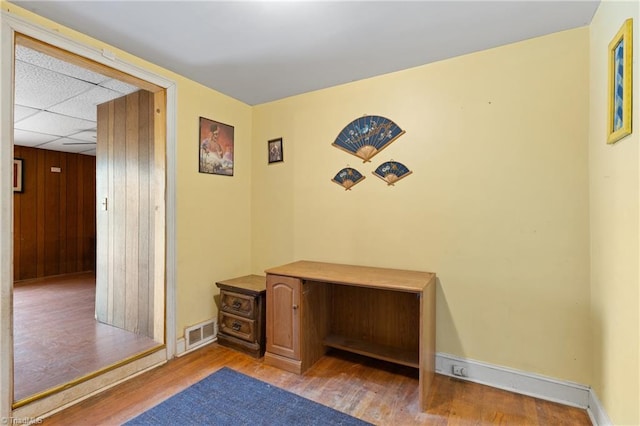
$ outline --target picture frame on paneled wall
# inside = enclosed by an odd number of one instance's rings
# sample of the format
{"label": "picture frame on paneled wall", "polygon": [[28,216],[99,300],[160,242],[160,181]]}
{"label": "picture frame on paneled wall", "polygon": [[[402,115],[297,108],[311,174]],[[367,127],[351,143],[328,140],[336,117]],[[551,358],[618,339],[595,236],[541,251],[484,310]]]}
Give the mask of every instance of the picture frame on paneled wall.
{"label": "picture frame on paneled wall", "polygon": [[268,141],[268,162],[269,164],[283,161],[283,143],[282,138],[273,139]]}
{"label": "picture frame on paneled wall", "polygon": [[632,37],[633,20],[628,18],[608,45],[608,106],[607,129],[607,143],[612,144],[632,133],[632,58],[633,54]]}
{"label": "picture frame on paneled wall", "polygon": [[23,159],[19,158],[14,158],[13,167],[13,192],[23,193]]}
{"label": "picture frame on paneled wall", "polygon": [[233,176],[234,164],[234,127],[226,124],[202,117],[200,117],[199,124],[199,173]]}

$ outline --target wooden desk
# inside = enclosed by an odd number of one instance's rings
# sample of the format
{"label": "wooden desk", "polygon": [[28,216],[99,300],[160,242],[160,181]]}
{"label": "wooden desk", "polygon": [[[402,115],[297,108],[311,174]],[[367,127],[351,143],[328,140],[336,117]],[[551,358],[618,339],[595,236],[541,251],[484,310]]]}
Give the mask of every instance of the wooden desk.
{"label": "wooden desk", "polygon": [[419,372],[420,407],[424,411],[435,368],[435,274],[431,273],[305,261],[300,261],[266,270],[266,344],[265,363],[289,371],[301,374],[317,361],[331,347],[417,368]]}

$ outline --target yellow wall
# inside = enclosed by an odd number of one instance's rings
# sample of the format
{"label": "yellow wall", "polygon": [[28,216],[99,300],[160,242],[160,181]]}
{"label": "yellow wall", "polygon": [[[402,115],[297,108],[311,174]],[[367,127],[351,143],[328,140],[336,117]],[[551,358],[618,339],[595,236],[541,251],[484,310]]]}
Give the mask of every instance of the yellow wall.
{"label": "yellow wall", "polygon": [[[251,143],[252,112],[251,107],[167,70],[149,63],[106,44],[42,18],[2,0],[2,9],[90,46],[101,49],[106,48],[116,53],[118,57],[176,82],[177,90],[177,178],[176,182],[177,288],[177,317],[176,332],[178,336],[183,336],[185,327],[215,317],[217,312],[213,297],[218,291],[214,281],[248,273],[250,269],[250,250],[251,240],[250,217]],[[200,115],[235,127],[235,165],[233,177],[204,174],[198,173],[198,128]]]}
{"label": "yellow wall", "polygon": [[[252,263],[255,274],[278,264],[303,259],[431,271],[439,276],[437,307],[437,351],[583,383],[590,383],[591,353],[589,310],[589,235],[587,153],[588,121],[588,28],[581,28],[257,106],[254,110],[253,126]],[[345,125],[364,114],[388,116],[407,132],[367,164],[330,145]],[[380,163],[392,159],[403,163],[414,172],[391,188],[371,173]],[[329,179],[348,164],[365,174],[365,180],[347,192]],[[267,165],[267,139],[284,137],[284,162]]]}
{"label": "yellow wall", "polygon": [[[640,134],[637,129],[640,122],[638,114],[639,109],[640,66],[637,59],[640,46],[640,7],[637,2],[605,2],[600,5],[590,27],[590,98],[589,154],[591,230],[591,284],[593,336],[592,349],[594,361],[592,386],[614,424],[640,424],[640,329],[639,222],[640,216],[639,201],[639,150]],[[627,18],[634,18],[634,46],[633,133],[613,145],[606,145],[608,44]]]}

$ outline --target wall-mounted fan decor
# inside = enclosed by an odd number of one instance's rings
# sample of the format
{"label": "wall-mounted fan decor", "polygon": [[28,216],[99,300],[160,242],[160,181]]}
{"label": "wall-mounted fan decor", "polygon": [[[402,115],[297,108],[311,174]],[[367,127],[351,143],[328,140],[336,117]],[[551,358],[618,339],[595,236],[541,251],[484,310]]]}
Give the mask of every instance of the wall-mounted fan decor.
{"label": "wall-mounted fan decor", "polygon": [[382,116],[369,116],[365,115],[352,121],[341,131],[332,145],[360,158],[365,162],[369,161],[374,156],[406,132],[392,121]]}
{"label": "wall-mounted fan decor", "polygon": [[407,176],[413,173],[406,166],[401,163],[392,160],[382,164],[372,173],[383,180],[389,185],[394,185],[394,183]]}
{"label": "wall-mounted fan decor", "polygon": [[361,181],[366,178],[360,172],[355,169],[347,167],[339,171],[332,180],[334,182],[340,185],[346,189],[344,190],[349,190],[355,185]]}

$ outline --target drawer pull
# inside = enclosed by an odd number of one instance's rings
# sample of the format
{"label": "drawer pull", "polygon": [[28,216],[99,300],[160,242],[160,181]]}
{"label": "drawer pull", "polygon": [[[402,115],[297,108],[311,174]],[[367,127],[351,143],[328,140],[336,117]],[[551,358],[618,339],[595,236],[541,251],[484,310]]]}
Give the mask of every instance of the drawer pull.
{"label": "drawer pull", "polygon": [[291,307],[295,310],[299,309],[298,308],[298,305],[295,304]]}
{"label": "drawer pull", "polygon": [[234,331],[239,331],[241,328],[241,323],[237,321],[235,321],[232,323],[232,327]]}
{"label": "drawer pull", "polygon": [[236,310],[239,310],[241,306],[241,302],[238,300],[234,300],[232,304],[232,308]]}

